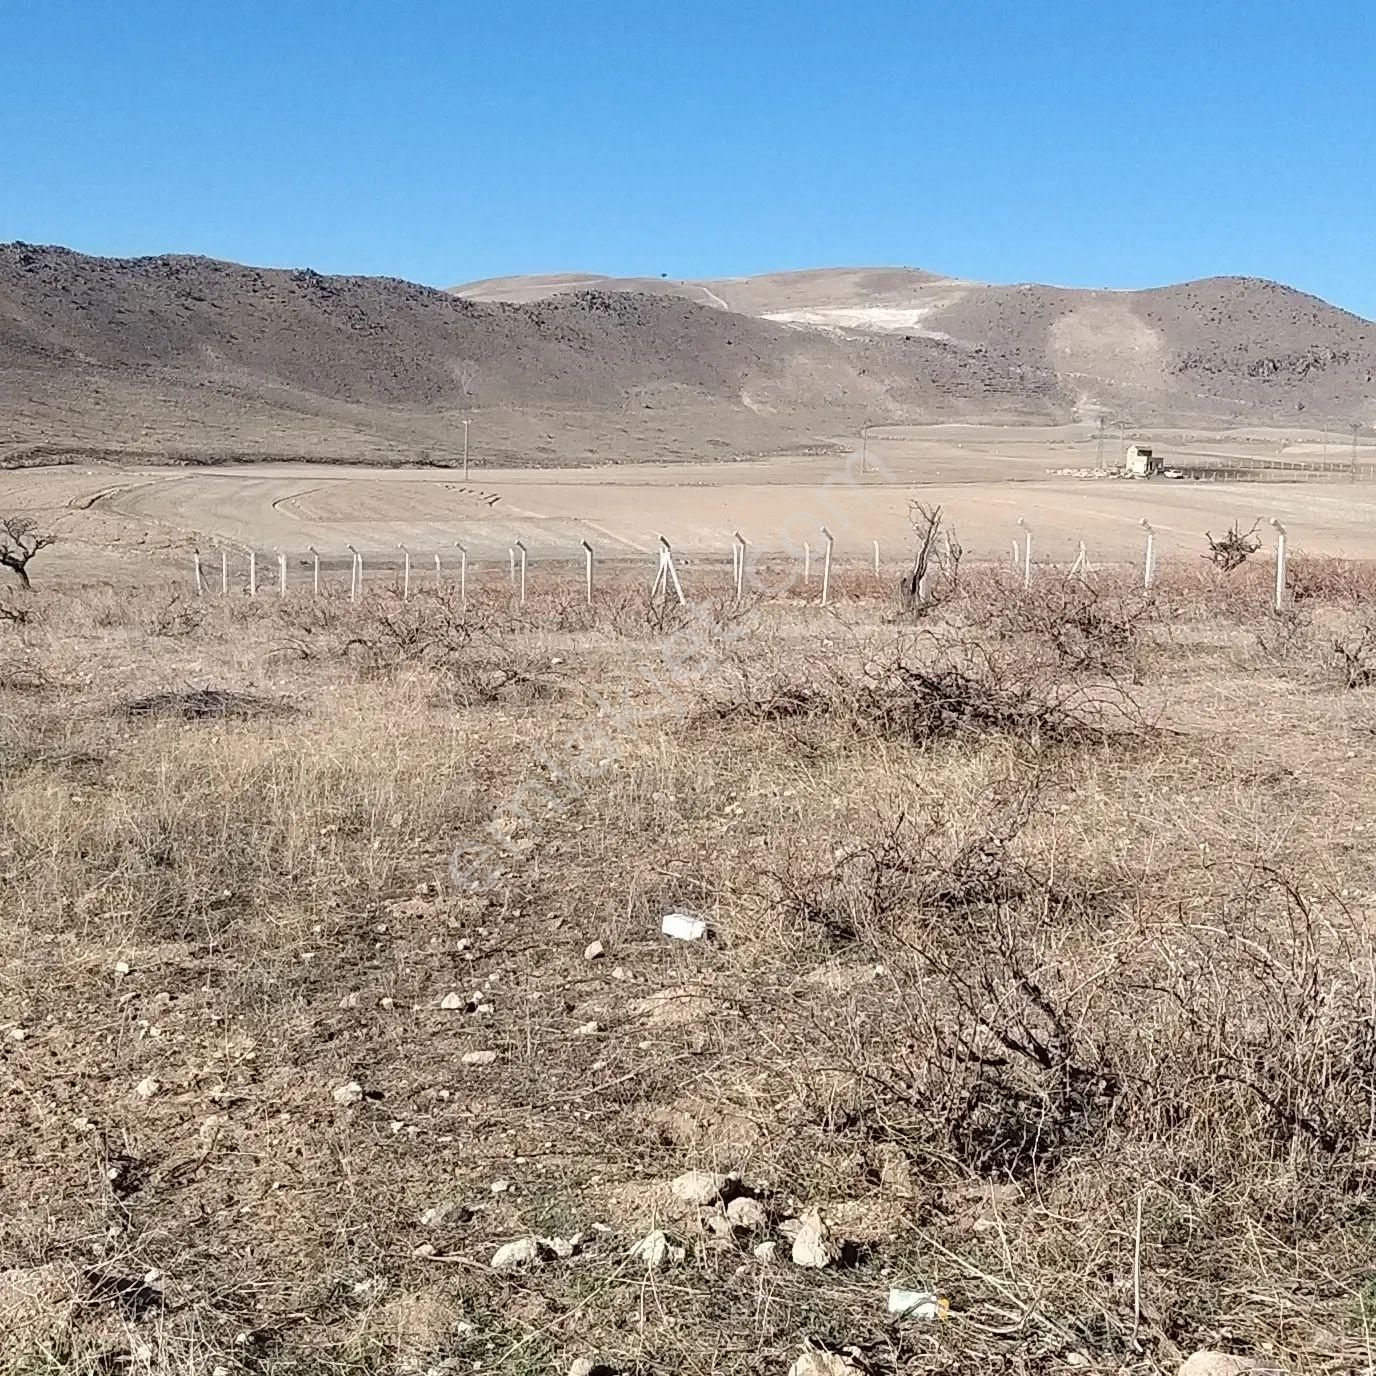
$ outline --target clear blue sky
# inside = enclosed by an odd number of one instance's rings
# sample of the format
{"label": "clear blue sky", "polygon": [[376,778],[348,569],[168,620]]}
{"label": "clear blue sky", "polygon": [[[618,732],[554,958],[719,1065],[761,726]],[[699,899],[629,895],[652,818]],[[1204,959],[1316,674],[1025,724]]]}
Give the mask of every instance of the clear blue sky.
{"label": "clear blue sky", "polygon": [[262,264],[397,275],[439,285],[495,274],[573,269],[686,277],[841,264],[904,264],[994,280],[1133,287],[1226,272],[1276,277],[1376,317],[1376,6],[1368,0],[1138,0],[849,0],[525,0],[334,0],[0,0],[0,235],[103,253],[197,252]]}

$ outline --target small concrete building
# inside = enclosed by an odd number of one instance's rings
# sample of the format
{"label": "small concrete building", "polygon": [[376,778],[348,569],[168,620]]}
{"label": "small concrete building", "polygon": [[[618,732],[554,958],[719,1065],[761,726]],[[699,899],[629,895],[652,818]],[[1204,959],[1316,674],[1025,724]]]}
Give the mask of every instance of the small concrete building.
{"label": "small concrete building", "polygon": [[1133,443],[1126,451],[1125,470],[1128,475],[1136,477],[1151,477],[1160,474],[1165,466],[1163,458],[1155,456],[1152,447]]}

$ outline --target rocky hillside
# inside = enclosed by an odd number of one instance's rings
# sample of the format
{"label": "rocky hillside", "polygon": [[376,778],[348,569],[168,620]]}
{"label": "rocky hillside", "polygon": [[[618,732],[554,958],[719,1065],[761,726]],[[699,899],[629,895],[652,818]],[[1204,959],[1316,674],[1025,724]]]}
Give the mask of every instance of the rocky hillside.
{"label": "rocky hillside", "polygon": [[[456,413],[489,415],[488,436],[521,434],[519,419],[538,416],[557,451],[560,432],[614,416],[631,441],[644,426],[626,418],[651,412],[707,427],[714,449],[780,447],[851,432],[863,420],[888,417],[1050,419],[1065,415],[1064,400],[1052,374],[989,349],[924,336],[842,336],[721,310],[677,295],[583,290],[526,303],[477,302],[405,281],[256,268],[181,255],[127,260],[93,258],[62,249],[13,244],[0,248],[0,394],[9,445],[72,444],[196,452],[239,450],[309,456],[434,448],[449,451]],[[513,438],[504,457],[523,457],[520,438]]]}
{"label": "rocky hillside", "polygon": [[[655,281],[654,288],[768,320],[835,334],[859,332],[886,337],[914,335],[968,347],[983,347],[1029,372],[1051,372],[1081,415],[1101,407],[1145,421],[1189,420],[1212,416],[1292,422],[1300,415],[1331,421],[1375,420],[1376,325],[1290,287],[1253,278],[1219,277],[1151,290],[1125,292],[979,283],[905,268],[823,270],[693,282]],[[529,301],[549,298],[593,279],[569,276],[495,279],[453,289],[464,299]],[[599,290],[644,289],[644,279],[598,279]]]}

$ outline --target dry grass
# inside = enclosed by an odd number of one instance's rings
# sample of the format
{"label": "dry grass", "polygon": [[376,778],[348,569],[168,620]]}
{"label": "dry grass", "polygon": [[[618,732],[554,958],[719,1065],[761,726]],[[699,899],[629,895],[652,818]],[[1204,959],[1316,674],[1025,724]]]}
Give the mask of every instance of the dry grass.
{"label": "dry grass", "polygon": [[[1164,1372],[1198,1345],[1274,1354],[1297,1374],[1351,1372],[1371,1365],[1376,1006],[1370,832],[1376,710],[1330,649],[1335,635],[1360,646],[1362,570],[1311,570],[1300,631],[1266,614],[1264,569],[1201,570],[1145,599],[1109,578],[1019,592],[1009,577],[979,570],[916,621],[856,576],[825,613],[792,595],[683,611],[647,608],[643,590],[611,587],[593,611],[551,590],[518,609],[490,588],[472,605],[375,593],[361,605],[40,592],[27,619],[0,625],[13,678],[4,684],[0,964],[0,1370],[560,1371],[577,1355],[642,1372],[782,1371],[805,1344],[858,1347],[872,1372],[1060,1371],[1075,1352],[1103,1371]],[[738,1170],[776,1223],[814,1205],[849,1245],[844,1264],[818,1272],[754,1258],[754,1243],[674,1200],[665,1182],[689,1167]],[[486,1265],[503,1241],[581,1233],[578,1254],[513,1276]],[[890,1283],[948,1294],[950,1318],[928,1326],[884,1313]],[[689,1248],[684,1262],[650,1274],[626,1250],[655,1225]],[[659,916],[677,908],[706,918],[710,940],[675,944],[659,935]]]}

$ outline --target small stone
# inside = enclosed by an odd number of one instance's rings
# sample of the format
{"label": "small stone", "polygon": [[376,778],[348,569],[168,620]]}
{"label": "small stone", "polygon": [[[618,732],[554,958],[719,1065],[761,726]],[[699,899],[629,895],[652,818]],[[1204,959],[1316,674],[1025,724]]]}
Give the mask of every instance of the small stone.
{"label": "small stone", "polygon": [[1203,1350],[1195,1352],[1178,1367],[1178,1376],[1285,1376],[1284,1369],[1274,1362],[1250,1357]]}
{"label": "small stone", "polygon": [[575,1030],[575,1034],[579,1036],[593,1036],[598,1034],[602,1030],[600,1025],[596,1020],[592,1020],[579,1025]]}
{"label": "small stone", "polygon": [[789,1376],[852,1376],[860,1370],[849,1358],[841,1354],[807,1350],[792,1365],[789,1370]]}
{"label": "small stone", "polygon": [[582,1239],[582,1234],[578,1233],[567,1239],[555,1236],[547,1237],[538,1240],[559,1259],[566,1259],[574,1255]]}
{"label": "small stone", "polygon": [[495,1194],[510,1194],[512,1187],[510,1180],[494,1180],[488,1188]]}
{"label": "small stone", "polygon": [[594,940],[584,949],[584,959],[591,961],[600,959],[605,955],[605,950],[603,944],[600,940]]}
{"label": "small stone", "polygon": [[687,1203],[702,1206],[707,1206],[717,1202],[730,1184],[730,1178],[726,1175],[700,1170],[691,1170],[674,1179],[670,1184],[671,1193],[677,1198]]}
{"label": "small stone", "polygon": [[643,1262],[650,1269],[658,1269],[672,1261],[681,1261],[686,1254],[684,1248],[673,1244],[663,1230],[655,1229],[630,1249],[629,1255],[631,1259]]}
{"label": "small stone", "polygon": [[467,1006],[467,999],[461,994],[456,991],[450,991],[443,996],[439,1003],[440,1009],[448,1011],[461,1010]]}
{"label": "small stone", "polygon": [[145,1078],[136,1085],[134,1092],[137,1096],[146,1100],[155,1096],[161,1088],[160,1083],[156,1078],[150,1076]]}
{"label": "small stone", "polygon": [[687,914],[677,912],[664,915],[661,922],[661,930],[664,935],[677,940],[694,941],[702,939],[707,934],[707,924],[702,920]]}
{"label": "small stone", "polygon": [[758,1244],[754,1249],[753,1254],[759,1260],[766,1263],[773,1262],[776,1258],[778,1243],[772,1239]]}
{"label": "small stone", "polygon": [[131,966],[127,961],[121,960],[114,963],[112,970],[115,975],[120,977],[127,976],[131,973]]}
{"label": "small stone", "polygon": [[430,1243],[422,1243],[414,1249],[412,1255],[419,1259],[424,1259],[432,1257],[436,1254],[436,1249],[434,1245]]}
{"label": "small stone", "polygon": [[348,1105],[360,1102],[364,1097],[364,1092],[360,1084],[356,1081],[351,1081],[334,1089],[332,1097],[337,1104]]}
{"label": "small stone", "polygon": [[523,1238],[504,1244],[494,1254],[489,1265],[495,1270],[503,1270],[535,1265],[540,1261],[540,1245],[535,1238]]}
{"label": "small stone", "polygon": [[792,1243],[791,1258],[795,1264],[804,1267],[818,1269],[826,1267],[836,1259],[837,1250],[830,1240],[829,1230],[822,1221],[818,1210],[813,1208],[802,1215],[798,1232]]}
{"label": "small stone", "polygon": [[497,1053],[492,1050],[475,1050],[463,1054],[461,1058],[463,1064],[473,1066],[487,1066],[493,1064],[497,1059]]}
{"label": "small stone", "polygon": [[592,1376],[598,1365],[591,1358],[576,1358],[570,1365],[567,1376]]}
{"label": "small stone", "polygon": [[338,1004],[339,1009],[344,1010],[349,1010],[357,1008],[360,1003],[360,996],[358,992],[350,992],[341,997]]}
{"label": "small stone", "polygon": [[949,1308],[949,1301],[931,1292],[910,1290],[902,1288],[891,1288],[888,1293],[887,1307],[889,1314],[932,1322],[945,1316]]}
{"label": "small stone", "polygon": [[750,1232],[762,1231],[768,1225],[768,1217],[764,1206],[756,1199],[743,1196],[732,1200],[726,1207],[726,1216],[734,1227]]}
{"label": "small stone", "polygon": [[1064,1360],[1067,1366],[1078,1368],[1084,1367],[1089,1365],[1089,1358],[1087,1354],[1079,1350],[1072,1350],[1064,1353]]}

